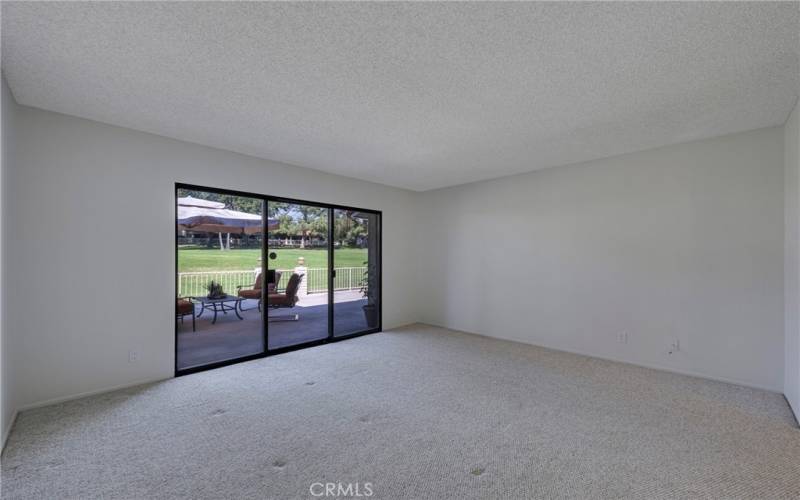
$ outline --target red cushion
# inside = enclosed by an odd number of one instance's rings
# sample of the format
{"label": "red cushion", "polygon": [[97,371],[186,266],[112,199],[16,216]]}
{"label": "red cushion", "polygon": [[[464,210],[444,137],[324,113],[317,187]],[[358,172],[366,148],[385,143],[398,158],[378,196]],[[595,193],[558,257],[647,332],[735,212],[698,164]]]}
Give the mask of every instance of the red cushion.
{"label": "red cushion", "polygon": [[177,313],[181,315],[188,314],[192,314],[194,307],[193,303],[187,299],[183,299],[179,298],[177,301]]}
{"label": "red cushion", "polygon": [[268,305],[273,306],[288,306],[290,307],[294,305],[292,299],[285,294],[268,294]]}
{"label": "red cushion", "polygon": [[243,298],[250,299],[260,299],[262,295],[262,289],[246,289],[238,291],[238,296]]}

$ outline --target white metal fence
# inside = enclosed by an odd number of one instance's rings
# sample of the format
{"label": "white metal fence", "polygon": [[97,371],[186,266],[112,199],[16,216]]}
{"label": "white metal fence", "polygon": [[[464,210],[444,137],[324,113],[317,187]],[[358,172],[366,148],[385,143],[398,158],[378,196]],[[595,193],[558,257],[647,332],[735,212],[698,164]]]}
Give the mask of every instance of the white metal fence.
{"label": "white metal fence", "polygon": [[[334,291],[347,290],[355,290],[360,289],[362,280],[367,269],[366,267],[339,267],[335,269],[336,274],[333,284]],[[308,268],[305,277],[307,285],[308,293],[315,293],[326,292],[328,287],[327,281],[327,268]],[[278,289],[283,289],[288,282],[289,277],[295,271],[291,270],[281,271],[281,277],[278,284]]]}
{"label": "white metal fence", "polygon": [[[221,283],[225,292],[234,295],[238,286],[252,286],[255,281],[256,274],[251,270],[189,272],[179,273],[179,295],[184,297],[207,295],[206,285],[212,280]],[[361,286],[362,279],[367,269],[366,267],[342,267],[335,268],[336,274],[333,284],[334,290],[358,290]],[[327,268],[307,268],[304,279],[307,293],[319,293],[326,292],[328,288]],[[278,291],[284,290],[294,269],[279,269],[280,279],[277,285]]]}

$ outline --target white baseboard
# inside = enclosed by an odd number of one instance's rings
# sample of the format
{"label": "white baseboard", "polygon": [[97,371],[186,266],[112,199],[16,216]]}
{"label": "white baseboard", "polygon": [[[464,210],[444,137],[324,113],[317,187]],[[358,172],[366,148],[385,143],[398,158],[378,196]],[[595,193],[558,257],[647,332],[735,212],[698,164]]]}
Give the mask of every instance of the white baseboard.
{"label": "white baseboard", "polygon": [[[139,380],[124,384],[104,388],[96,390],[78,393],[61,397],[53,398],[23,405],[17,409],[20,412],[82,398],[142,385],[158,382],[174,378],[171,375],[166,377],[158,377]],[[395,325],[385,328],[384,330],[406,327],[417,323],[416,321],[401,325]]]}
{"label": "white baseboard", "polygon": [[794,409],[785,394],[784,393],[784,398],[787,404],[794,419],[796,426],[796,427],[800,428],[800,420],[798,420],[797,412],[796,414],[794,410]]}
{"label": "white baseboard", "polygon": [[128,383],[96,390],[79,393],[66,396],[49,399],[23,405],[17,410],[20,412],[33,409],[83,398],[138,386],[162,381],[170,379],[175,377],[160,377],[154,378],[144,379]]}
{"label": "white baseboard", "polygon": [[[442,328],[456,332],[508,341],[545,348],[547,349],[590,357],[683,375],[748,387],[774,392],[782,394],[780,390],[744,381],[722,377],[686,370],[681,370],[655,364],[638,362],[606,356],[599,355],[589,352],[548,345],[525,342],[515,338],[485,335],[480,333],[454,329],[446,326],[429,323],[416,322],[392,327],[386,330],[405,328],[417,324]],[[11,430],[19,412],[92,396],[166,380],[174,377],[159,377],[135,381],[128,383],[36,402],[24,405],[14,411],[11,420],[6,429],[3,429],[2,448],[4,448]]]}
{"label": "white baseboard", "polygon": [[758,389],[780,394],[783,394],[782,390],[746,381],[717,376],[704,373],[678,369],[671,367],[651,363],[632,361],[631,360],[596,354],[591,352],[566,348],[559,346],[532,343],[515,338],[496,336],[492,336],[481,333],[454,329],[446,326],[429,323],[419,323],[422,324],[442,328],[461,333],[508,341],[574,354],[651,369],[709,380]]}
{"label": "white baseboard", "polygon": [[382,331],[387,331],[405,328],[408,327],[419,324],[424,324],[418,321],[413,321],[411,322],[395,325],[382,327]]}
{"label": "white baseboard", "polygon": [[18,414],[18,410],[14,410],[11,416],[10,421],[6,427],[3,431],[2,440],[2,446],[0,446],[0,455],[4,449],[7,442],[8,437],[15,422]]}

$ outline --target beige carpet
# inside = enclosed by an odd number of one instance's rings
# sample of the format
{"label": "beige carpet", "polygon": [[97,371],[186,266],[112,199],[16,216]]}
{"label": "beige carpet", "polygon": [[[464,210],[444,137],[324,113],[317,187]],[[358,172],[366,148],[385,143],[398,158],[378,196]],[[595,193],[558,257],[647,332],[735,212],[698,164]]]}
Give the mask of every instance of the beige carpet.
{"label": "beige carpet", "polygon": [[423,326],[415,326],[21,413],[2,457],[3,499],[182,498],[209,499],[313,498],[310,489],[314,483],[358,484],[362,495],[368,482],[374,498],[444,499],[489,498],[800,498],[800,435],[782,395]]}

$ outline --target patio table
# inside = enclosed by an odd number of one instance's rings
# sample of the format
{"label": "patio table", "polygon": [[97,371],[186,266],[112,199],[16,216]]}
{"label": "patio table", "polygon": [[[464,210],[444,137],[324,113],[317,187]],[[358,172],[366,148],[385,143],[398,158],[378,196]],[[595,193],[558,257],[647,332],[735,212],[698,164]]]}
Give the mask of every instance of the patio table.
{"label": "patio table", "polygon": [[193,297],[193,300],[201,304],[201,309],[197,317],[200,318],[207,307],[210,307],[214,314],[212,321],[212,325],[216,323],[218,311],[226,315],[228,311],[233,311],[240,320],[244,319],[239,313],[240,304],[243,298],[231,295],[226,295],[218,298],[210,298],[206,296]]}

